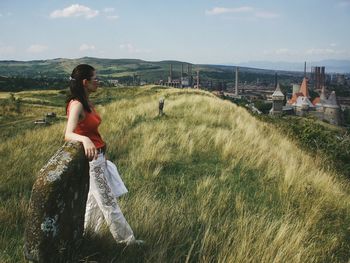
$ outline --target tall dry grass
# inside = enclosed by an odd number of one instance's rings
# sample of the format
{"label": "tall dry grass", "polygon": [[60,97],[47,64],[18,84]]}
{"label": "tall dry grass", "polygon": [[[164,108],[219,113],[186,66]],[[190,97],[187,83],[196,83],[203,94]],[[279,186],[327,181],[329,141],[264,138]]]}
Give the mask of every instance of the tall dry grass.
{"label": "tall dry grass", "polygon": [[[137,237],[145,240],[148,244],[140,250],[132,247],[127,253],[122,249],[106,249],[90,244],[89,248],[81,252],[82,257],[93,254],[96,260],[105,261],[115,259],[120,262],[348,262],[350,255],[350,199],[348,183],[326,168],[322,158],[314,159],[302,151],[291,141],[267,124],[258,121],[243,109],[214,97],[210,93],[192,90],[158,89],[147,87],[98,109],[104,119],[99,131],[107,142],[109,158],[117,164],[130,193],[120,200],[120,204]],[[10,139],[0,145],[0,155],[5,164],[0,174],[1,194],[0,221],[7,226],[0,229],[0,245],[6,249],[0,254],[2,262],[10,262],[14,259],[21,260],[22,233],[26,207],[35,174],[62,143],[64,124],[59,124],[42,130],[40,135],[30,131],[23,136]],[[165,116],[158,117],[158,98],[165,97]],[[101,236],[108,244],[114,244],[106,228]]]}

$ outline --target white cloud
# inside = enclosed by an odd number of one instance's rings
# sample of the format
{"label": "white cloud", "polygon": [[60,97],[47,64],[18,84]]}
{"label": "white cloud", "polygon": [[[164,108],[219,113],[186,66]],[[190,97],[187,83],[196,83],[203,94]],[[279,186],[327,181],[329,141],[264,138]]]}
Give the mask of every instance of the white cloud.
{"label": "white cloud", "polygon": [[4,46],[0,45],[0,55],[4,55],[13,54],[15,52],[15,48],[12,46]]}
{"label": "white cloud", "polygon": [[325,47],[327,48],[311,48],[304,51],[304,56],[308,56],[313,57],[331,59],[329,58],[342,59],[348,59],[350,55],[350,51],[349,49],[329,48]]}
{"label": "white cloud", "polygon": [[133,44],[127,43],[123,43],[125,44],[120,44],[120,46],[119,46],[121,50],[125,50],[129,53],[135,54],[138,53],[150,53],[150,50],[136,48]]}
{"label": "white cloud", "polygon": [[278,48],[280,49],[270,50],[264,50],[263,53],[265,55],[276,56],[274,55],[283,56],[295,56],[299,54],[299,52],[295,50],[293,50],[286,48]]}
{"label": "white cloud", "polygon": [[49,48],[47,46],[38,44],[34,44],[32,45],[26,50],[30,53],[40,53],[45,51]]}
{"label": "white cloud", "polygon": [[206,14],[209,15],[218,15],[232,13],[240,13],[249,12],[253,11],[253,8],[249,6],[241,6],[243,7],[233,8],[219,7],[215,7],[210,10],[206,10]]}
{"label": "white cloud", "polygon": [[84,44],[81,45],[79,49],[81,51],[95,50],[95,46],[93,45],[89,45],[84,43]]}
{"label": "white cloud", "polygon": [[7,12],[6,14],[2,13],[0,13],[0,17],[5,17],[5,16],[9,17],[13,15],[12,14],[11,12]]}
{"label": "white cloud", "polygon": [[284,55],[288,54],[287,55],[292,53],[291,50],[290,50],[287,48],[281,48],[276,50],[275,49],[275,54],[280,55]]}
{"label": "white cloud", "polygon": [[332,47],[336,47],[337,45],[337,43],[331,43],[330,46]]}
{"label": "white cloud", "polygon": [[116,20],[120,17],[117,15],[113,15],[105,17],[109,20]]}
{"label": "white cloud", "polygon": [[78,17],[82,16],[88,19],[95,17],[99,14],[99,11],[98,10],[94,10],[86,6],[81,5],[77,4],[74,4],[61,10],[57,10],[53,11],[50,15],[51,18],[59,18],[74,17]]}
{"label": "white cloud", "polygon": [[111,20],[115,20],[119,19],[119,16],[115,14],[115,8],[109,7],[105,8],[104,7],[103,11],[105,14],[106,19]]}
{"label": "white cloud", "polygon": [[108,13],[114,12],[115,10],[115,8],[107,7],[108,8],[104,8],[103,11],[103,12]]}
{"label": "white cloud", "polygon": [[120,44],[120,49],[125,50],[126,50],[130,53],[140,53],[140,50],[138,49],[133,45],[129,43],[124,43],[126,44]]}
{"label": "white cloud", "polygon": [[215,7],[210,10],[205,10],[206,15],[213,15],[234,14],[245,14],[250,17],[253,18],[271,19],[279,17],[280,15],[276,13],[267,11],[259,10],[255,9],[254,7],[248,6],[242,6],[240,7],[235,8],[219,7]]}
{"label": "white cloud", "polygon": [[340,54],[341,52],[335,50],[330,48],[313,48],[306,50],[306,52],[305,53],[309,55],[327,55]]}
{"label": "white cloud", "polygon": [[255,11],[255,16],[259,18],[270,19],[276,18],[280,16],[281,15],[272,12],[260,11],[256,12]]}

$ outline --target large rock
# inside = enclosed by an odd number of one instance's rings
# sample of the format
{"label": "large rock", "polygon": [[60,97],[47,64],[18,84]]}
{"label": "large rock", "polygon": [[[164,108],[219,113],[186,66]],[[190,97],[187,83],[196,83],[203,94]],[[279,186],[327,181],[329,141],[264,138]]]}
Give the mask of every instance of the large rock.
{"label": "large rock", "polygon": [[82,238],[84,227],[84,218],[87,196],[89,188],[89,164],[84,153],[83,146],[77,142],[66,142],[40,171],[38,176],[33,186],[29,207],[27,224],[25,231],[25,239],[24,252],[27,260],[35,262],[48,262],[61,261],[67,253],[71,253]]}

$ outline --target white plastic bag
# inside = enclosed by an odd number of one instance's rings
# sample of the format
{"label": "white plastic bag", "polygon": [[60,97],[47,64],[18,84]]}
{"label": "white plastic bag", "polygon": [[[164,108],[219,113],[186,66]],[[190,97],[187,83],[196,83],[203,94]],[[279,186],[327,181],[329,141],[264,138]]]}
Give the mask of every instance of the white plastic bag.
{"label": "white plastic bag", "polygon": [[108,160],[106,162],[106,169],[105,176],[107,180],[113,194],[117,197],[119,197],[127,193],[128,191],[123,182],[120,176],[116,166],[114,163]]}

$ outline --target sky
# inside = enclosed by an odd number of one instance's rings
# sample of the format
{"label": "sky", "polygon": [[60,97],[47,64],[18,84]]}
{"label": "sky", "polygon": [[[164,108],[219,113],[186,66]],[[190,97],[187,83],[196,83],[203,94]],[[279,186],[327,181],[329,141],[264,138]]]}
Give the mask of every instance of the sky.
{"label": "sky", "polygon": [[87,56],[106,58],[136,58],[150,61],[177,60],[195,63],[220,64],[237,63],[252,61],[285,61],[289,62],[316,61],[327,59],[350,59],[350,0],[265,0],[246,1],[232,0],[178,0],[174,1],[162,0],[113,0],[87,1],[53,0],[38,1],[0,0],[0,60],[26,60],[64,58],[77,58]]}

